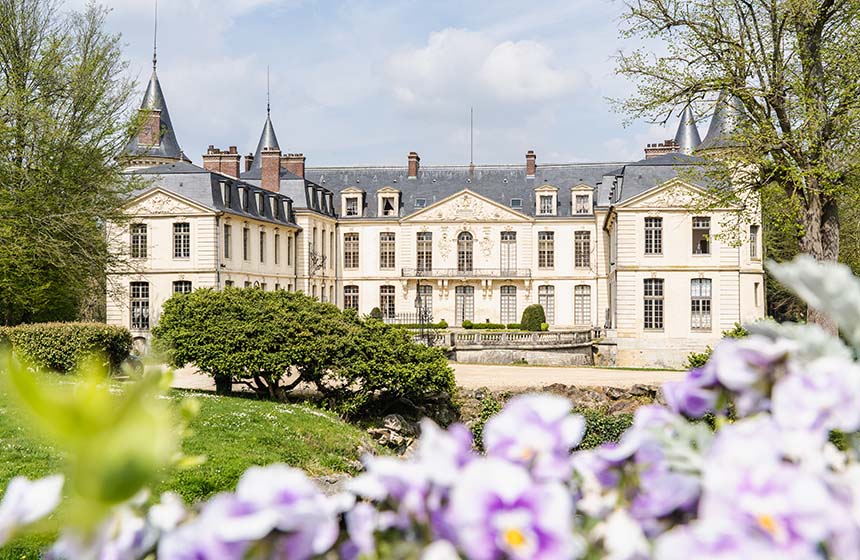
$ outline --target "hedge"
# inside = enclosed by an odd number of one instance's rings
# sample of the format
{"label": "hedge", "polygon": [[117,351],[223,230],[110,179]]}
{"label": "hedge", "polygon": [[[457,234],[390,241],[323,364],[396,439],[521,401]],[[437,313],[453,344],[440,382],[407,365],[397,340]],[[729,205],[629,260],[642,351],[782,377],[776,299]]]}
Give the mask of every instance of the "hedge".
{"label": "hedge", "polygon": [[30,359],[36,366],[62,373],[73,372],[83,360],[95,354],[104,355],[112,371],[116,371],[124,360],[128,358],[132,345],[132,337],[128,330],[123,327],[106,325],[97,323],[37,323],[8,327],[0,327],[0,346],[11,346],[12,350]]}
{"label": "hedge", "polygon": [[507,327],[503,324],[495,323],[475,323],[468,321],[464,321],[462,325],[464,329],[471,330],[471,329],[478,330],[503,330]]}

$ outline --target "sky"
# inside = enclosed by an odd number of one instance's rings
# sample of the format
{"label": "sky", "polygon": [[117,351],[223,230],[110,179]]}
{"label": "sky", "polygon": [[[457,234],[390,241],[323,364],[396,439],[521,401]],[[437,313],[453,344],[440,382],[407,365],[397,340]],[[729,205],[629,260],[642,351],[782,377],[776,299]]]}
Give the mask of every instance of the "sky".
{"label": "sky", "polygon": [[[180,145],[196,164],[210,144],[223,149],[235,144],[243,155],[255,149],[266,115],[266,66],[270,68],[271,114],[282,152],[304,152],[308,165],[405,165],[408,151],[418,151],[423,165],[470,163],[470,107],[474,108],[474,163],[524,163],[526,150],[535,149],[539,163],[641,160],[645,144],[674,137],[675,118],[665,127],[640,121],[624,127],[625,115],[615,112],[606,98],[622,98],[632,93],[635,85],[615,73],[614,54],[637,46],[619,39],[618,26],[624,3],[618,0],[494,0],[490,1],[452,0],[161,0],[158,7],[158,73]],[[151,70],[154,0],[109,0],[108,32],[120,33],[131,76],[137,80],[141,97]],[[77,9],[85,0],[68,0],[67,7]]]}

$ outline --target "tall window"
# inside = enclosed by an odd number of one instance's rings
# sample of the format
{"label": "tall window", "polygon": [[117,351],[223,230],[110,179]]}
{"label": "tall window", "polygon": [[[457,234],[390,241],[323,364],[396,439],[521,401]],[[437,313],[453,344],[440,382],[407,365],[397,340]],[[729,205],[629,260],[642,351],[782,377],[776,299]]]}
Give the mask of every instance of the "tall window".
{"label": "tall window", "polygon": [[190,224],[186,222],[173,223],[173,232],[174,258],[190,258]]}
{"label": "tall window", "polygon": [[351,269],[359,268],[359,233],[344,233],[344,268]]}
{"label": "tall window", "polygon": [[250,260],[250,231],[247,226],[243,228],[243,259],[246,261]]}
{"label": "tall window", "polygon": [[416,264],[418,271],[423,272],[428,272],[432,270],[432,232],[418,232],[416,240],[416,246],[417,250],[416,255],[417,259]]}
{"label": "tall window", "polygon": [[664,279],[644,279],[644,328],[647,330],[662,330],[664,325]]}
{"label": "tall window", "polygon": [[544,215],[550,215],[554,214],[553,199],[554,197],[551,195],[539,195],[539,214]]}
{"label": "tall window", "polygon": [[259,249],[260,261],[261,263],[265,262],[266,243],[266,233],[263,231],[259,231]]}
{"label": "tall window", "polygon": [[693,217],[692,222],[692,245],[693,254],[710,254],[710,217]]}
{"label": "tall window", "polygon": [[290,266],[292,265],[293,248],[294,238],[291,234],[290,236],[289,234],[287,244],[287,265]]}
{"label": "tall window", "polygon": [[225,259],[231,259],[232,235],[232,228],[230,224],[223,224],[223,254]]}
{"label": "tall window", "polygon": [[575,267],[586,268],[590,266],[590,231],[576,231],[574,234],[574,244],[575,256],[574,254]]}
{"label": "tall window", "polygon": [[391,232],[381,232],[379,239],[380,247],[379,251],[380,257],[380,269],[393,269],[395,266],[395,252],[396,248],[395,241],[395,233]]}
{"label": "tall window", "polygon": [[380,309],[384,318],[393,318],[395,315],[395,287],[390,285],[380,286]]}
{"label": "tall window", "polygon": [[131,258],[147,258],[147,224],[131,224]]}
{"label": "tall window", "polygon": [[586,194],[577,194],[575,197],[575,214],[591,214],[591,209],[588,203],[590,197]]}
{"label": "tall window", "polygon": [[[329,244],[330,250],[329,254],[333,256],[335,255],[335,232],[332,230],[329,234]],[[328,263],[330,268],[333,266],[334,261],[333,259]]]}
{"label": "tall window", "polygon": [[474,286],[457,286],[455,289],[455,323],[461,326],[464,321],[474,321]]}
{"label": "tall window", "polygon": [[749,250],[750,258],[754,259],[758,258],[758,247],[759,225],[751,225],[749,231]]}
{"label": "tall window", "polygon": [[518,321],[517,310],[517,291],[516,286],[509,285],[505,285],[500,287],[500,301],[501,307],[500,311],[501,321],[504,324],[516,323]]}
{"label": "tall window", "polygon": [[691,328],[694,330],[711,330],[711,291],[712,283],[711,279],[704,279],[700,278],[691,280]]}
{"label": "tall window", "polygon": [[543,231],[538,233],[538,266],[541,268],[554,268],[554,232]]}
{"label": "tall window", "polygon": [[191,281],[182,280],[180,281],[173,281],[173,294],[186,294],[192,292],[192,285]]}
{"label": "tall window", "polygon": [[501,260],[500,267],[502,271],[511,271],[516,270],[517,266],[516,232],[510,231],[501,232],[501,248],[500,246]]}
{"label": "tall window", "polygon": [[321,255],[323,258],[323,262],[325,262],[326,248],[326,231],[324,228],[321,233],[321,241],[320,245]]}
{"label": "tall window", "polygon": [[471,233],[467,232],[461,232],[458,237],[458,272],[471,272],[473,269],[473,237]]}
{"label": "tall window", "polygon": [[662,254],[662,218],[658,217],[645,217],[645,254]]}
{"label": "tall window", "polygon": [[274,264],[280,264],[280,253],[281,237],[279,233],[275,233],[274,238]]}
{"label": "tall window", "polygon": [[591,325],[591,288],[587,285],[578,285],[574,287],[574,323],[577,325]]}
{"label": "tall window", "polygon": [[539,286],[538,293],[538,303],[543,307],[545,314],[547,323],[551,325],[555,323],[555,307],[554,286],[548,285]]}
{"label": "tall window", "polygon": [[418,287],[417,293],[416,310],[419,314],[419,322],[432,322],[433,312],[433,290],[431,285],[423,284]]}
{"label": "tall window", "polygon": [[130,300],[131,322],[131,328],[137,330],[148,330],[150,325],[149,318],[149,286],[148,282],[132,282],[130,286]]}

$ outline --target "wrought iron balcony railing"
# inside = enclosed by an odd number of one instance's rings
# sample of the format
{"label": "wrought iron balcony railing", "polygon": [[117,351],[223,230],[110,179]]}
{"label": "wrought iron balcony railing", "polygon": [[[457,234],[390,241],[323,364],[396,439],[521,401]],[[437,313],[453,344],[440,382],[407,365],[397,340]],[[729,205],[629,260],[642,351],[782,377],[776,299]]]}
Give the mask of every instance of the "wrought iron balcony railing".
{"label": "wrought iron balcony railing", "polygon": [[451,268],[434,268],[430,269],[416,268],[402,268],[402,277],[409,278],[499,278],[503,279],[522,278],[531,278],[531,269],[488,268],[473,268],[469,269]]}

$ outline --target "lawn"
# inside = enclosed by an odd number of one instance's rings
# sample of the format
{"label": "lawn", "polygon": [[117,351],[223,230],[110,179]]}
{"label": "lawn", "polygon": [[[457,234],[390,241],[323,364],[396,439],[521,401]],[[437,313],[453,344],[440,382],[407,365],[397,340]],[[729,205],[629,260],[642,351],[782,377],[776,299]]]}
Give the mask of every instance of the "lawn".
{"label": "lawn", "polygon": [[[220,397],[209,394],[173,391],[168,395],[177,402],[188,395],[197,397],[201,405],[200,413],[191,425],[193,432],[183,445],[186,455],[206,455],[207,462],[190,470],[171,472],[154,492],[175,491],[189,501],[195,501],[234,487],[241,473],[249,466],[281,462],[301,468],[311,476],[352,471],[354,462],[360,458],[361,450],[374,448],[369,438],[360,430],[340,420],[336,416],[305,405],[285,404],[234,397]],[[7,392],[0,387],[0,488],[4,488],[12,477],[19,475],[35,478],[59,471],[62,467],[62,459],[57,452],[37,439],[10,414]],[[39,548],[48,542],[48,538],[33,536],[21,539],[0,552],[0,558],[37,558]]]}

